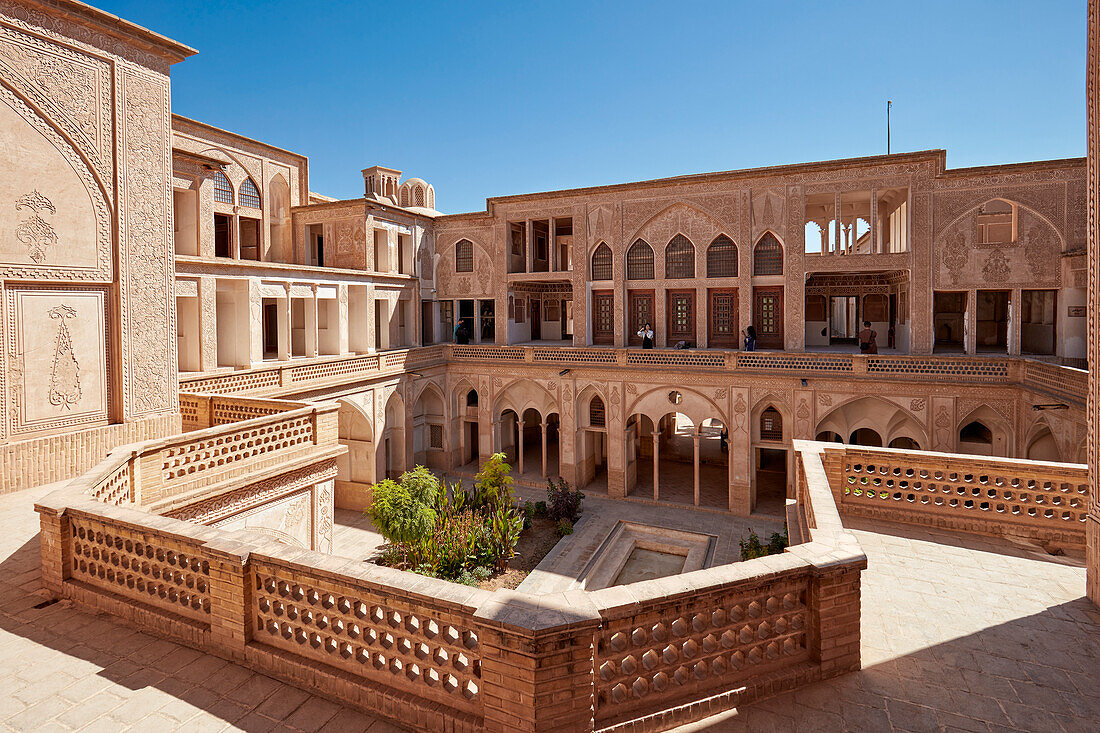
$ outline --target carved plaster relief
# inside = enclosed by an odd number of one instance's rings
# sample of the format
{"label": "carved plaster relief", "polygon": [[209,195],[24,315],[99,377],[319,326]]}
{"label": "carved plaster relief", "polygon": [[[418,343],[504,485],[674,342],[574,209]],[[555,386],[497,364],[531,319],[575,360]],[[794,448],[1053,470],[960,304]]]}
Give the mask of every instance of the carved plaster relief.
{"label": "carved plaster relief", "polygon": [[[107,211],[86,167],[78,161],[72,148],[8,91],[0,87],[0,274],[15,277],[51,279],[93,278],[109,280],[110,261],[108,245],[109,229]],[[24,173],[29,170],[36,171],[30,180]]]}
{"label": "carved plaster relief", "polygon": [[8,371],[9,415],[12,434],[107,420],[108,415],[108,378],[106,354],[106,294],[104,290],[88,289],[60,291],[13,288],[8,290]]}

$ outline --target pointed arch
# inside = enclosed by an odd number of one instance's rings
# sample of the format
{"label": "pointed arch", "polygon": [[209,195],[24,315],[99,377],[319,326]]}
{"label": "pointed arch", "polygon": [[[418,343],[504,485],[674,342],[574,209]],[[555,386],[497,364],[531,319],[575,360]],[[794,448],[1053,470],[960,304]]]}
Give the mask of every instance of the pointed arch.
{"label": "pointed arch", "polygon": [[612,253],[610,248],[606,243],[601,241],[597,246],[593,252],[591,260],[591,281],[603,281],[612,280]]}
{"label": "pointed arch", "polygon": [[213,175],[214,189],[214,201],[231,205],[234,204],[235,199],[233,186],[229,179],[223,171],[219,170],[215,170]]}
{"label": "pointed arch", "polygon": [[655,280],[654,261],[654,255],[652,247],[644,239],[638,239],[629,248],[626,255],[626,280]]}
{"label": "pointed arch", "polygon": [[766,231],[756,242],[753,252],[753,275],[782,275],[784,271],[783,263],[784,257],[783,246],[777,237],[770,231]]}
{"label": "pointed arch", "polygon": [[695,248],[690,239],[681,233],[676,233],[669,242],[665,250],[665,277],[669,279],[676,279],[693,278],[695,274]]}
{"label": "pointed arch", "polygon": [[239,187],[238,198],[240,206],[249,208],[260,209],[262,206],[259,189],[251,177],[246,177]]}
{"label": "pointed arch", "polygon": [[738,277],[738,251],[735,243],[726,234],[719,234],[707,248],[707,278],[728,277]]}

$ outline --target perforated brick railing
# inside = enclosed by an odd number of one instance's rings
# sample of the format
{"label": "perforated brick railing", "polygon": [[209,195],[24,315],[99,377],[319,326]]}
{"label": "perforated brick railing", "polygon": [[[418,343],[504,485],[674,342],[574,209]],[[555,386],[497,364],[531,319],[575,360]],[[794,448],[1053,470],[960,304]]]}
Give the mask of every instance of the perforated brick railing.
{"label": "perforated brick railing", "polygon": [[1009,377],[1009,364],[1008,359],[988,358],[881,356],[867,356],[866,373],[880,375],[895,375],[901,377],[957,377],[960,381],[973,382],[1007,382]]}
{"label": "perforated brick railing", "polygon": [[919,523],[991,534],[1005,534],[1083,546],[1089,492],[1086,465],[859,447],[831,448],[824,449],[824,459],[842,512],[910,523]]}
{"label": "perforated brick railing", "polygon": [[809,659],[807,597],[810,592],[810,574],[802,567],[779,578],[745,587],[721,587],[696,594],[690,599],[641,601],[637,612],[606,618],[597,640],[597,720],[613,719],[641,711],[659,710],[691,697],[706,697],[710,692],[737,687],[737,683],[785,667],[792,667]]}
{"label": "perforated brick railing", "polygon": [[792,371],[796,372],[817,371],[840,373],[849,373],[853,371],[853,355],[793,354],[758,352],[747,352],[737,354],[736,364],[738,368],[752,370]]}
{"label": "perforated brick railing", "polygon": [[140,601],[180,616],[207,623],[211,608],[209,563],[202,555],[199,543],[182,544],[178,537],[171,540],[109,521],[73,516],[71,520],[70,541],[71,577],[75,580]]}
{"label": "perforated brick railing", "polygon": [[480,712],[481,652],[472,614],[476,607],[442,603],[425,596],[405,594],[394,588],[379,593],[370,585],[301,570],[272,559],[253,558],[250,564],[255,641],[344,670],[367,682],[408,690],[411,694],[472,713]]}
{"label": "perforated brick railing", "polygon": [[1088,372],[1083,370],[1035,361],[1026,361],[1024,365],[1022,383],[1026,386],[1045,392],[1057,397],[1083,405],[1087,394]]}

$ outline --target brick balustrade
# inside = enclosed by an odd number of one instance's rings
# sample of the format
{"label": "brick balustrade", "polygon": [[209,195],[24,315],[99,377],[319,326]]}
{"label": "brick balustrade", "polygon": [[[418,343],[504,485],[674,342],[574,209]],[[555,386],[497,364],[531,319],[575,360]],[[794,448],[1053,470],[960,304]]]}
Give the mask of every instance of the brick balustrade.
{"label": "brick balustrade", "polygon": [[[859,573],[867,563],[856,541],[841,525],[819,455],[809,455],[800,475],[799,503],[804,542],[779,555],[604,590],[533,595],[510,591],[490,592],[288,546],[250,533],[198,525],[143,510],[157,491],[192,491],[205,483],[204,475],[233,470],[251,472],[260,460],[270,473],[282,462],[296,466],[299,435],[323,452],[335,442],[335,414],[326,409],[283,403],[288,410],[116,450],[93,471],[41,500],[43,580],[50,592],[363,709],[379,712],[421,730],[538,731],[616,729],[659,730],[711,714],[719,703],[741,702],[859,667]],[[226,412],[245,415],[266,406],[251,397]],[[252,445],[242,458],[242,442]]]}
{"label": "brick balustrade", "polygon": [[292,362],[212,375],[181,376],[181,388],[192,392],[269,394],[288,393],[309,387],[334,385],[382,376],[396,376],[408,369],[453,363],[496,362],[584,367],[685,369],[749,375],[842,376],[849,378],[890,379],[910,382],[931,381],[964,384],[993,384],[1018,385],[1083,408],[1086,394],[1087,371],[1018,357],[928,356],[653,349],[649,350],[600,347],[463,345],[442,344],[427,347],[296,363]]}
{"label": "brick balustrade", "polygon": [[996,535],[1014,536],[1059,546],[1084,546],[1089,494],[1087,465],[1054,463],[979,456],[924,452],[794,441],[804,453],[811,446],[822,455],[836,502],[844,516],[863,516]]}

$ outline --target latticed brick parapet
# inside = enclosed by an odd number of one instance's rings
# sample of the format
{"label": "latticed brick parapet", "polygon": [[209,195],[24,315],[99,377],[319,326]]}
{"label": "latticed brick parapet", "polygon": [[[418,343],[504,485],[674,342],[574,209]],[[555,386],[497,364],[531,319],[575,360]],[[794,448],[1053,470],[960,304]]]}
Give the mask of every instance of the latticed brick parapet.
{"label": "latticed brick parapet", "polygon": [[837,503],[843,515],[862,516],[995,535],[1019,537],[1063,547],[1081,548],[1084,544],[1089,497],[1088,473],[1086,465],[1013,460],[1003,458],[820,444],[820,450]]}
{"label": "latticed brick parapet", "polygon": [[[54,594],[365,709],[377,711],[421,730],[588,730],[617,723],[654,729],[710,714],[716,699],[734,696],[739,702],[859,667],[859,575],[866,562],[853,536],[842,528],[819,457],[814,455],[800,494],[802,543],[784,554],[601,591],[534,595],[510,591],[490,592],[288,546],[254,536],[170,517],[220,517],[217,493],[230,497],[247,488],[250,476],[295,475],[336,453],[332,410],[272,400],[187,395],[199,415],[242,416],[248,419],[116,450],[93,471],[40,501],[44,585]],[[205,499],[204,511],[190,512],[186,501]]]}

